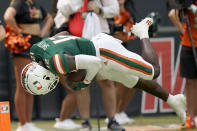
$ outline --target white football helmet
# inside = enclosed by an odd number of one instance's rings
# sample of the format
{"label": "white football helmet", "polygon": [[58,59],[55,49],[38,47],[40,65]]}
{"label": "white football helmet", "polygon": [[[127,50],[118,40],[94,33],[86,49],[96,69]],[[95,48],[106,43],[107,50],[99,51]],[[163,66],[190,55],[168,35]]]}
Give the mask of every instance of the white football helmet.
{"label": "white football helmet", "polygon": [[21,73],[21,83],[24,89],[28,92],[34,95],[43,95],[48,93],[54,89],[55,89],[59,81],[59,77],[55,75],[51,72],[38,64],[39,63],[33,62],[30,63],[24,67]]}

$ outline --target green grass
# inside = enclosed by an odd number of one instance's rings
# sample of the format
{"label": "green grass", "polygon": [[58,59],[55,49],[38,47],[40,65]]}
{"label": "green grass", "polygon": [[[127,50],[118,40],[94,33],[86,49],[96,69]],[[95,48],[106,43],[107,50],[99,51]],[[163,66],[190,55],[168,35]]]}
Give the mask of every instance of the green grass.
{"label": "green grass", "polygon": [[[179,119],[175,116],[164,116],[148,117],[139,116],[141,117],[134,117],[135,122],[131,124],[123,125],[124,126],[143,126],[150,125],[159,126],[163,126],[175,124],[180,124],[179,121]],[[35,125],[41,128],[46,130],[47,131],[61,131],[63,130],[58,130],[52,127],[54,126],[55,120],[48,120],[46,121],[32,121],[36,124]],[[90,121],[93,128],[93,131],[98,131],[97,119],[91,119]],[[15,131],[18,125],[18,122],[14,121],[16,122],[11,122],[11,127],[12,131]],[[106,127],[106,122],[105,124],[104,119],[100,119],[100,123],[103,130],[103,127]],[[75,122],[79,124],[81,123],[81,120],[77,119],[74,119]],[[181,129],[183,130],[170,130],[173,131],[187,131],[184,129],[185,130]],[[197,129],[193,129],[195,130],[188,130],[191,131],[197,131]],[[129,131],[131,130],[126,130]],[[72,131],[74,131],[73,129]]]}

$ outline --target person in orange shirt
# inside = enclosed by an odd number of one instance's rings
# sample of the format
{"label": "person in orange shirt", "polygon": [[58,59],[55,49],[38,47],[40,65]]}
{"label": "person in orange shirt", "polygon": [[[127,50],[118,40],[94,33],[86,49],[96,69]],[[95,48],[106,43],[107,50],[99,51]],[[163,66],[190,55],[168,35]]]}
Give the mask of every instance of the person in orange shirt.
{"label": "person in orange shirt", "polygon": [[[194,57],[192,49],[192,45],[190,39],[188,28],[186,24],[181,22],[179,16],[184,17],[181,10],[171,9],[168,15],[170,19],[172,22],[180,32],[181,34],[181,40],[182,46],[180,60],[180,75],[186,79],[185,93],[186,95],[187,101],[187,106],[188,116],[187,121],[185,125],[186,128],[195,128],[197,124],[197,104],[194,104],[197,99],[197,94],[196,96],[197,90],[197,71],[195,63]],[[195,2],[188,10],[187,8],[188,17],[190,24],[190,28],[192,33],[192,37],[194,44],[196,52],[197,50],[197,27],[195,27],[195,16],[197,20],[197,0],[195,0]]]}

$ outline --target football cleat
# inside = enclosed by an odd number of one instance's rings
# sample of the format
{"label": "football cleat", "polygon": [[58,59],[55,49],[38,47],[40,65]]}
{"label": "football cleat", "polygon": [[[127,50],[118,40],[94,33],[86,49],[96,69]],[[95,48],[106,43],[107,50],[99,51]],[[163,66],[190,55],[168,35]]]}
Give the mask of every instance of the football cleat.
{"label": "football cleat", "polygon": [[171,108],[175,111],[177,115],[180,119],[181,123],[184,125],[186,121],[186,99],[184,95],[183,94],[179,94],[177,95],[173,95],[175,96],[169,95],[168,101],[167,99],[167,102]]}

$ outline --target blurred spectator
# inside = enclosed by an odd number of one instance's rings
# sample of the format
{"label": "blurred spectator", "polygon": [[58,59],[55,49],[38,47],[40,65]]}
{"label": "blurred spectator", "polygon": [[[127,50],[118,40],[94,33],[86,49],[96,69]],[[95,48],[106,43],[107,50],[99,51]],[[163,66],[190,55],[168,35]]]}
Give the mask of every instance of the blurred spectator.
{"label": "blurred spectator", "polygon": [[[100,0],[91,1],[93,0],[87,2],[86,0],[84,2],[84,3],[80,0],[78,0],[78,5],[73,6],[71,9],[75,9],[77,10],[72,10],[66,11],[66,7],[68,8],[72,5],[68,5],[65,1],[59,0],[57,5],[58,9],[58,11],[56,17],[55,16],[56,27],[67,29],[72,35],[81,36],[83,27],[84,21],[80,20],[81,18],[85,16],[86,12],[84,12],[85,10],[89,11],[93,11],[98,15],[100,22],[102,32],[108,33],[110,32],[108,23],[106,18],[112,18],[117,15],[119,11],[118,4],[116,0],[106,0],[98,1]],[[119,128],[119,124],[114,120],[115,111],[116,103],[115,93],[115,89],[113,85],[113,82],[106,80],[104,81],[99,81],[99,84],[102,89],[102,95],[106,112],[107,115],[110,120],[108,124],[108,128],[115,127]],[[85,121],[82,122],[82,128],[87,128],[91,129],[91,127],[89,121],[90,113],[89,115],[90,101],[89,88],[86,88],[86,89],[80,92],[78,92],[76,96],[81,118]],[[61,119],[62,121],[62,125],[64,121],[65,123],[66,118],[62,118],[64,114],[60,113],[60,121],[56,121],[55,127],[60,124]],[[70,18],[72,22],[75,22],[75,30],[70,30]],[[62,108],[61,112],[65,112],[66,112],[71,109],[63,108],[62,104]],[[81,13],[78,12],[80,7],[81,9]],[[61,27],[65,25],[65,23],[67,23],[66,27]],[[63,101],[64,105],[66,102],[64,101]],[[74,20],[75,18],[79,20]],[[71,103],[72,102],[68,102],[67,103]],[[86,99],[86,101],[83,100]],[[116,126],[113,125],[116,124]],[[68,13],[70,12],[71,14]],[[79,22],[78,24],[76,23]],[[75,94],[74,92],[73,95]]]}
{"label": "blurred spectator", "polygon": [[0,41],[2,41],[5,37],[5,30],[0,20]]}
{"label": "blurred spectator", "polygon": [[[190,28],[191,30],[192,36],[191,36],[193,40],[195,49],[194,49],[197,53],[197,24],[197,0],[195,0],[195,3],[193,3],[190,9],[186,9],[183,13],[183,10],[172,9],[170,10],[168,15],[170,19],[172,22],[180,32],[181,34],[181,42],[182,46],[180,60],[180,75],[184,78],[186,78],[186,83],[185,92],[187,100],[187,110],[188,116],[187,121],[185,125],[186,128],[195,128],[197,124],[197,104],[194,104],[197,99],[197,94],[196,96],[197,88],[197,64],[196,66],[194,55],[192,50],[192,46],[190,38],[190,34],[188,29]],[[191,26],[189,28],[186,22],[186,20],[183,24],[180,19],[184,20],[186,15],[188,15],[189,22]]]}
{"label": "blurred spectator", "polygon": [[[21,38],[21,39],[25,36],[30,36],[27,38],[30,38],[28,42],[30,46],[37,42],[41,41],[41,37],[45,36],[51,27],[53,23],[53,20],[50,14],[45,11],[43,7],[39,5],[33,0],[12,0],[10,5],[6,10],[4,15],[4,19],[11,32],[6,32],[10,34],[15,34],[16,38]],[[24,66],[31,61],[29,54],[29,48],[27,49],[23,47],[21,47],[24,51],[20,52],[20,51],[15,50],[15,52],[11,52],[13,56],[15,76],[16,80],[15,106],[18,117],[19,122],[20,124],[16,131],[43,131],[43,130],[35,126],[32,122],[33,99],[32,95],[27,93],[21,86],[20,78],[21,76],[21,72]],[[41,30],[40,23],[40,22],[44,22],[43,28]],[[17,46],[18,47],[19,46],[15,44],[15,46]]]}

